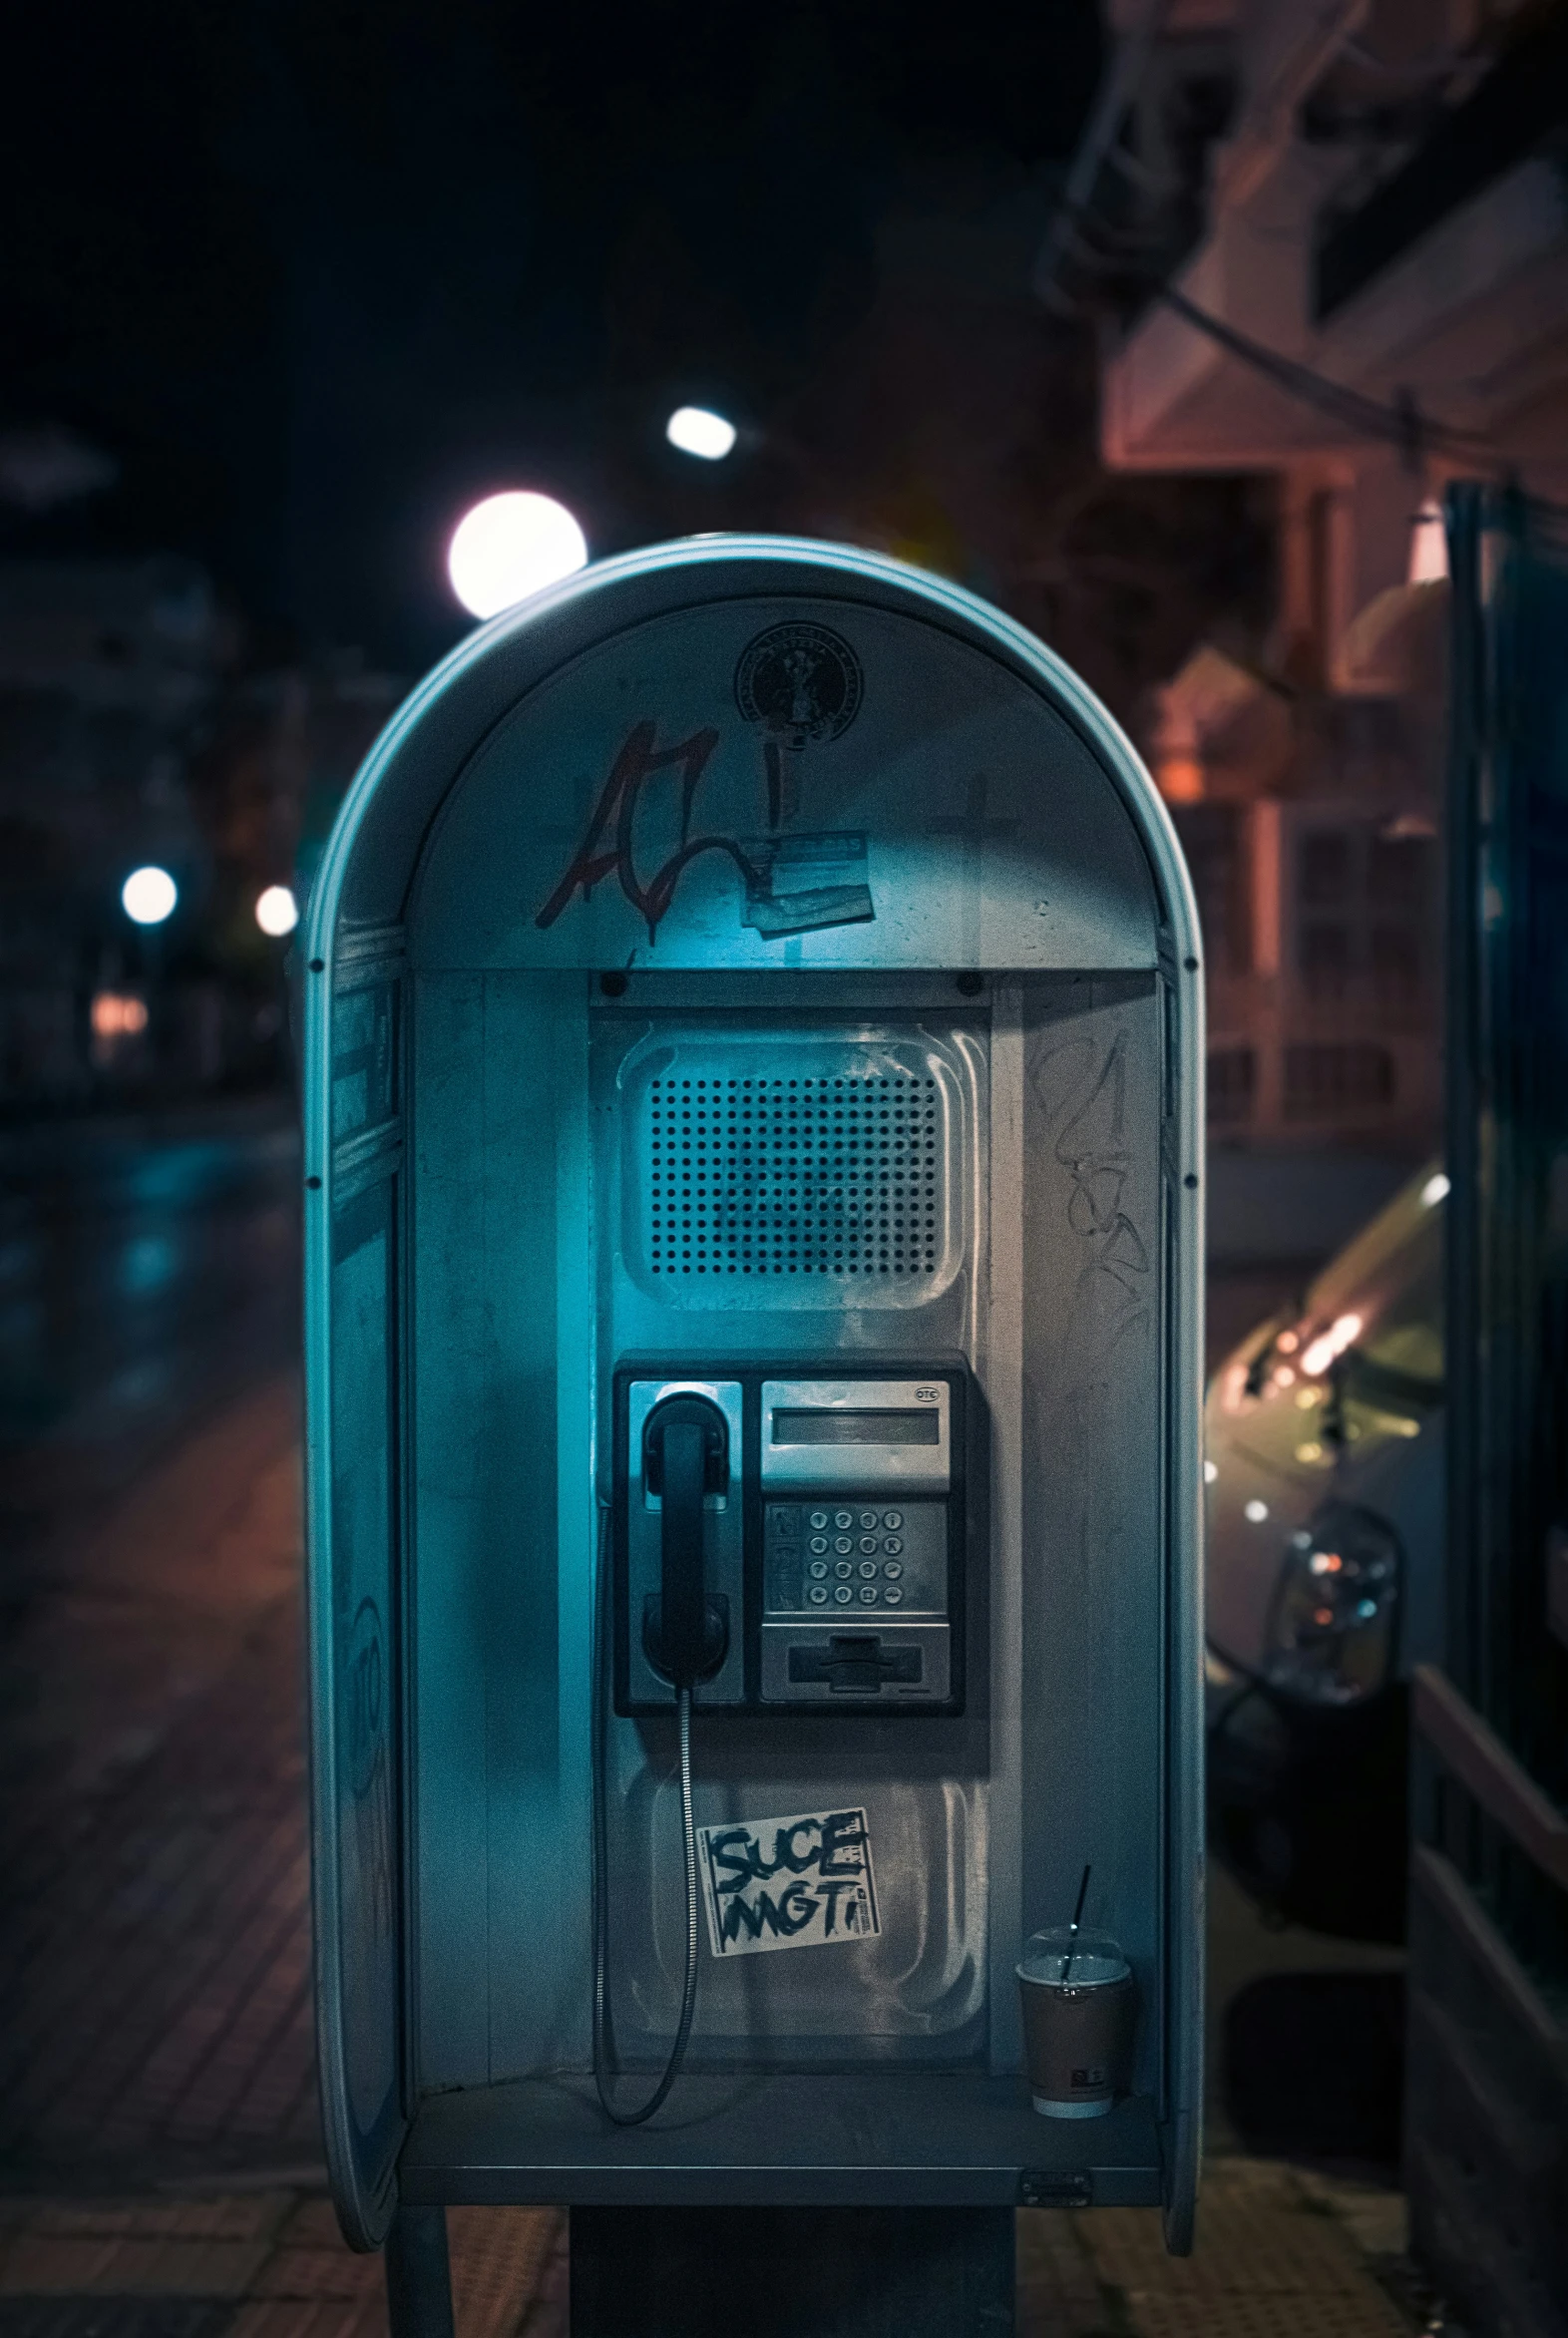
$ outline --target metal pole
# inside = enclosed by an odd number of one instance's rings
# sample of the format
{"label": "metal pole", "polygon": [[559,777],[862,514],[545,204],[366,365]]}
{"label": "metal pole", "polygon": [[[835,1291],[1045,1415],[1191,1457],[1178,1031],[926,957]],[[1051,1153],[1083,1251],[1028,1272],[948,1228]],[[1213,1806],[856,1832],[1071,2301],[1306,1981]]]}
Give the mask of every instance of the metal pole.
{"label": "metal pole", "polygon": [[445,2207],[401,2205],[395,2212],[385,2245],[385,2276],[390,2338],[455,2338]]}
{"label": "metal pole", "polygon": [[750,2338],[1010,2338],[1014,2324],[1014,2216],[1008,2208],[575,2208],[571,2220],[571,2338],[732,2338],[740,2330]]}

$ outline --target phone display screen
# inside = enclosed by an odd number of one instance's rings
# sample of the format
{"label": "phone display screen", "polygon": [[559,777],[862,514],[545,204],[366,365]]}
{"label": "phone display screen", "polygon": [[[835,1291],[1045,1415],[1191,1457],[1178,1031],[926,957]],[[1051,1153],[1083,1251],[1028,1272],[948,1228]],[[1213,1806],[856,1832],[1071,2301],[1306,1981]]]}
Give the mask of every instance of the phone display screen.
{"label": "phone display screen", "polygon": [[873,1444],[890,1445],[936,1445],[940,1440],[940,1417],[937,1410],[850,1410],[838,1408],[830,1410],[775,1410],[772,1415],[772,1439],[775,1444],[846,1446]]}

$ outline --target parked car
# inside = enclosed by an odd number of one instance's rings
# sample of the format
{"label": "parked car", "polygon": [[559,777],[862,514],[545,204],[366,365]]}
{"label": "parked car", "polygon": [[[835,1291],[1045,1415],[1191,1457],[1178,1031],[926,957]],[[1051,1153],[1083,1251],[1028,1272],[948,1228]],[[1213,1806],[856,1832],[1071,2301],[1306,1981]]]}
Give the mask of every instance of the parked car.
{"label": "parked car", "polygon": [[1213,1847],[1259,1902],[1294,1920],[1356,1939],[1402,1938],[1405,1858],[1407,1683],[1414,1664],[1438,1656],[1442,1637],[1443,1411],[1442,1245],[1446,1175],[1429,1164],[1329,1264],[1300,1299],[1245,1339],[1212,1377],[1206,1407],[1208,1504],[1207,1677],[1210,1830]]}

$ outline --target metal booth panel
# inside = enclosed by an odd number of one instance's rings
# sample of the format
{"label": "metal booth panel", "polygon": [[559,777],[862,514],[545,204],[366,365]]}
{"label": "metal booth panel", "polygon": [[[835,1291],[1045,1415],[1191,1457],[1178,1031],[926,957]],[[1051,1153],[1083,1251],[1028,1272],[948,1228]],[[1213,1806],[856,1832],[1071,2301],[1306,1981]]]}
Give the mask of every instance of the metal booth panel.
{"label": "metal booth panel", "polygon": [[[413,914],[420,969],[585,965],[601,968],[722,967],[733,974],[795,967],[873,971],[993,966],[1117,969],[1152,965],[1157,914],[1148,862],[1117,790],[1083,737],[1050,701],[965,639],[914,614],[815,592],[809,599],[745,595],[672,610],[628,627],[541,681],[493,730],[450,795],[421,867]],[[806,736],[744,714],[745,676],[757,646],[793,629],[822,637],[855,692],[851,719]]]}
{"label": "metal booth panel", "polygon": [[330,1025],[317,1063],[323,1076],[306,1091],[307,1149],[327,1165],[309,1190],[321,1205],[307,1215],[306,1367],[320,1396],[308,1419],[306,1489],[311,1565],[309,1612],[312,1730],[314,1914],[323,2111],[346,2230],[362,2246],[378,2240],[394,2206],[394,2163],[408,2124],[404,2082],[406,2015],[402,1939],[404,1741],[402,1534],[405,1509],[401,1321],[404,1301],[402,1202],[405,967],[399,930],[372,931],[339,955],[332,988],[322,994]]}
{"label": "metal booth panel", "polygon": [[[610,1448],[610,1372],[626,1353],[655,1353],[677,1371],[719,1352],[805,1375],[830,1358],[962,1358],[977,1387],[989,1561],[967,1585],[976,1692],[963,1712],[830,1743],[787,1718],[715,1716],[699,1724],[698,1824],[845,1801],[867,1808],[897,1887],[858,1977],[822,1958],[764,1956],[705,1966],[688,2086],[693,2110],[741,2073],[762,2087],[749,2131],[714,2099],[713,2150],[753,2155],[753,2197],[817,2197],[814,2155],[864,2138],[856,2197],[1007,2197],[1009,2154],[1059,2159],[1052,2122],[1011,2114],[1020,2052],[1012,1964],[1026,1931],[1069,1908],[1078,1867],[1094,1859],[1096,1914],[1127,1940],[1144,1998],[1137,2101],[1104,2126],[1092,2197],[1165,2198],[1173,2246],[1190,2235],[1197,2143],[1201,1959],[1198,1487],[1201,1003],[1192,902],[1165,816],[1128,747],[1080,685],[1024,634],[952,587],[858,554],[750,541],[686,546],[608,566],[477,634],[400,714],[351,798],[309,920],[324,973],[379,918],[407,927],[408,1166],[390,1212],[388,1364],[378,1366],[366,1262],[334,1292],[344,1452],[382,1385],[390,1508],[337,1539],[380,1543],[398,1645],[400,2009],[389,2021],[363,1976],[364,1905],[320,1880],[337,1821],[317,1725],[318,1937],[353,1934],[355,1978],[322,2022],[348,2042],[351,2000],[410,2052],[410,2096],[428,2098],[404,2163],[406,2197],[562,2197],[622,2198],[697,2195],[686,2143],[580,2127],[588,2049],[590,1623]],[[659,2059],[680,1980],[671,1726],[657,1717],[611,1723],[612,1860],[622,1887],[611,1979],[629,2068]],[[872,1105],[930,1110],[919,1176],[870,1181],[843,1221],[796,1222],[797,1251],[772,1250],[781,1099],[825,1081],[868,1147]],[[688,1084],[728,1110],[752,1099],[745,1204],[713,1153],[702,1206],[674,1220],[659,1164]],[[366,2199],[384,2175],[328,2102],[335,2188]],[[853,1299],[824,1311],[788,1274],[839,1272],[853,1258]]]}

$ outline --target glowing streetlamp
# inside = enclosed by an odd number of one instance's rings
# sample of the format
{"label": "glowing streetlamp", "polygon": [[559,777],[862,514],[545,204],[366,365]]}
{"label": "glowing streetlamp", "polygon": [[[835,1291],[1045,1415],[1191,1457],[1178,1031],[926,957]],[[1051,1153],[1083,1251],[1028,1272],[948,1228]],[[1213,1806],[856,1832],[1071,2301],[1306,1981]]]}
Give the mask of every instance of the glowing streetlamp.
{"label": "glowing streetlamp", "polygon": [[294,895],[288,887],[274,884],[263,890],[254,905],[255,920],[262,933],[273,938],[282,938],[292,932],[298,921],[298,910]]}
{"label": "glowing streetlamp", "polygon": [[737,441],[737,427],[726,418],[710,410],[684,405],[671,414],[666,425],[665,435],[670,444],[686,454],[708,461],[720,461],[729,455]]}
{"label": "glowing streetlamp", "polygon": [[178,887],[169,872],[157,865],[146,865],[135,870],[126,879],[121,892],[122,905],[128,917],[140,927],[155,927],[167,921],[178,902]]}
{"label": "glowing streetlamp", "polygon": [[448,556],[449,578],[458,600],[476,617],[487,618],[585,567],[589,553],[582,529],[571,513],[554,499],[529,490],[493,495],[470,510],[453,533]]}

